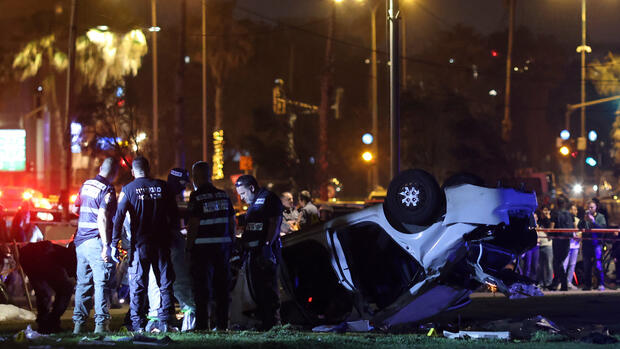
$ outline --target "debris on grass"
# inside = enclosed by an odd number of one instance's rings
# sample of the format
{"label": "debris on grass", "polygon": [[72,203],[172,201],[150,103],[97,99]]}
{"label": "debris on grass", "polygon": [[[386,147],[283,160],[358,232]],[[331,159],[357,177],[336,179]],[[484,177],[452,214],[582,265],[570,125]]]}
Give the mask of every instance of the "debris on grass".
{"label": "debris on grass", "polygon": [[15,306],[11,304],[0,304],[0,322],[9,321],[33,321],[36,319],[36,315],[32,312]]}
{"label": "debris on grass", "polygon": [[333,332],[337,333],[352,332],[369,332],[375,328],[369,324],[371,323],[367,320],[357,320],[359,321],[343,322],[337,325],[325,325],[317,326],[312,329],[313,332]]}
{"label": "debris on grass", "polygon": [[615,338],[609,335],[602,333],[592,332],[585,336],[580,339],[581,342],[595,344],[611,344],[618,343],[618,339]]}
{"label": "debris on grass", "polygon": [[455,339],[499,339],[510,340],[510,332],[506,331],[460,331],[456,333],[451,332],[447,331],[442,332],[446,338]]}

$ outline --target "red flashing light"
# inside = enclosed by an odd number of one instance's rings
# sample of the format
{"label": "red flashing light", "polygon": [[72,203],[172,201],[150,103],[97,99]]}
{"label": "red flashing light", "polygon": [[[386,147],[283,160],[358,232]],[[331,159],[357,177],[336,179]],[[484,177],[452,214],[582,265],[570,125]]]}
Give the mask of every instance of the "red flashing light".
{"label": "red flashing light", "polygon": [[496,50],[491,50],[491,56],[494,57],[498,57],[499,54],[498,53]]}
{"label": "red flashing light", "polygon": [[576,158],[578,154],[578,152],[572,152],[571,155],[573,158]]}
{"label": "red flashing light", "polygon": [[310,297],[308,299],[308,303],[312,303],[313,299],[314,298]]}

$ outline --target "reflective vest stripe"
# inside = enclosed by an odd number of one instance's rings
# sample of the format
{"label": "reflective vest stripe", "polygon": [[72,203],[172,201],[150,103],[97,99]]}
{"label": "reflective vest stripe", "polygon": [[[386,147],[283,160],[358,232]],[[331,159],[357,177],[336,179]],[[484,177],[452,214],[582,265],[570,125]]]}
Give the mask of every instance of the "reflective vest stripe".
{"label": "reflective vest stripe", "polygon": [[203,244],[222,243],[229,243],[233,240],[229,237],[209,237],[207,238],[198,238],[195,240],[195,244]]}
{"label": "reflective vest stripe", "polygon": [[228,217],[219,217],[221,218],[207,219],[200,220],[200,224],[201,226],[205,225],[209,225],[218,224],[227,223],[229,219]]}
{"label": "reflective vest stripe", "polygon": [[98,214],[98,209],[96,208],[81,206],[80,209],[80,213],[89,213]]}
{"label": "reflective vest stripe", "polygon": [[251,241],[247,243],[247,246],[250,247],[257,247],[259,245],[259,241],[257,240],[253,241]]}
{"label": "reflective vest stripe", "polygon": [[78,228],[93,229],[99,228],[96,222],[78,222]]}

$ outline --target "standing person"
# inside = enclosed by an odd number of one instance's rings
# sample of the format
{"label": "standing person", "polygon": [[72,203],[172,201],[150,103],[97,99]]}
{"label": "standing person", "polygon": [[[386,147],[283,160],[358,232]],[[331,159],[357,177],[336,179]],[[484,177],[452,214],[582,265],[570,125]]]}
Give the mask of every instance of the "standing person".
{"label": "standing person", "polygon": [[283,212],[283,217],[282,221],[280,234],[285,235],[289,234],[298,229],[297,223],[299,212],[295,209],[294,204],[293,195],[289,192],[285,192],[281,194],[280,198],[284,209]]}
{"label": "standing person", "polygon": [[302,190],[299,194],[298,198],[300,206],[299,212],[299,216],[298,220],[300,229],[313,225],[319,222],[319,213],[318,209],[312,202],[312,198],[310,192],[306,190]]}
{"label": "standing person", "polygon": [[[536,279],[541,287],[546,288],[550,288],[551,286],[553,275],[552,264],[553,258],[552,241],[544,230],[537,230],[539,251],[539,265]],[[541,211],[539,216],[538,225],[539,228],[551,228],[552,224],[550,207],[544,206]]]}
{"label": "standing person", "polygon": [[[172,222],[172,231],[171,260],[175,276],[175,280],[173,284],[173,292],[175,297],[178,301],[184,316],[181,328],[183,332],[194,329],[195,319],[195,306],[194,297],[192,291],[192,279],[189,270],[189,265],[186,259],[186,230],[181,228],[186,225],[188,220],[187,211],[179,209],[179,220],[176,222]],[[177,205],[184,202],[183,197],[183,193],[186,187],[189,183],[189,173],[186,169],[180,168],[174,168],[169,172],[166,184],[170,194],[174,196]],[[148,333],[157,325],[158,313],[161,298],[152,267],[149,273],[149,281],[147,290],[149,303],[149,310],[148,314],[149,322],[145,329]]]}
{"label": "standing person", "polygon": [[[536,246],[535,246],[524,254],[523,259],[524,262],[523,275],[531,279],[532,280],[536,280],[538,270],[539,258],[539,246],[538,241]],[[538,229],[538,212],[534,212],[533,217],[533,225]]]}
{"label": "standing person", "polygon": [[[605,291],[604,280],[604,273],[602,265],[602,244],[599,233],[583,232],[583,247],[582,251],[584,274],[583,282],[584,286],[583,290],[590,290],[592,287],[592,273],[593,261],[596,268],[596,276],[598,280],[598,291]],[[584,217],[580,225],[580,229],[598,229],[606,227],[606,221],[604,216],[598,212],[596,202],[590,201],[588,204]]]}
{"label": "standing person", "polygon": [[[568,255],[570,248],[570,241],[571,233],[556,233],[552,242],[553,254],[553,268],[554,276],[551,288],[553,290],[557,290],[559,285],[561,291],[568,291],[566,272],[563,265],[564,261]],[[562,195],[557,198],[557,208],[555,224],[552,226],[559,229],[566,228],[570,229],[574,228],[574,223],[573,219],[568,211],[568,199]]]}
{"label": "standing person", "polygon": [[243,175],[237,179],[235,184],[237,193],[249,206],[246,216],[246,224],[242,239],[243,246],[249,253],[249,266],[251,278],[251,285],[255,292],[258,310],[258,316],[261,323],[259,330],[268,330],[279,322],[279,310],[280,306],[278,290],[277,273],[280,244],[280,229],[283,209],[280,201],[274,193],[264,188],[260,188],[255,178],[250,175]]}
{"label": "standing person", "polygon": [[143,332],[146,321],[145,294],[148,283],[149,269],[152,267],[160,291],[161,303],[158,312],[157,328],[162,332],[168,332],[168,323],[174,310],[174,305],[172,285],[175,277],[170,260],[170,248],[172,237],[171,229],[178,220],[178,214],[174,197],[168,192],[165,181],[149,178],[149,163],[145,157],[139,156],[132,162],[132,173],[135,179],[123,187],[118,200],[118,208],[114,222],[113,247],[119,242],[127,211],[130,217],[130,235],[129,266],[128,270],[130,283],[130,314],[133,330],[139,332]]}
{"label": "standing person", "polygon": [[209,330],[209,290],[213,291],[215,303],[215,325],[217,330],[226,331],[228,327],[231,275],[229,262],[232,250],[235,227],[234,210],[229,196],[223,191],[215,187],[211,182],[211,167],[207,162],[199,161],[192,166],[192,176],[196,190],[190,195],[187,249],[191,259],[190,270],[193,278],[196,309],[196,330]]}
{"label": "standing person", "polygon": [[[60,318],[70,303],[74,283],[70,278],[75,276],[77,262],[76,257],[75,246],[72,242],[66,247],[53,244],[49,241],[41,241],[27,244],[19,249],[20,263],[34,290],[36,299],[38,332],[49,333],[62,332],[60,325]],[[54,300],[52,305],[52,295]]]}
{"label": "standing person", "polygon": [[[568,289],[572,290],[576,290],[578,289],[572,282],[576,263],[579,251],[581,240],[581,232],[573,232],[570,241],[570,248],[569,253],[565,260],[563,264],[566,271]],[[571,204],[569,212],[573,219],[574,227],[578,228],[580,220],[578,217],[578,209],[575,204]]]}
{"label": "standing person", "polygon": [[116,208],[117,200],[115,190],[112,184],[117,172],[117,162],[112,158],[106,158],[102,163],[98,174],[95,178],[87,180],[82,186],[75,203],[74,214],[79,212],[78,227],[74,240],[76,248],[77,262],[77,279],[75,295],[75,305],[73,314],[74,328],[74,335],[84,331],[84,324],[89,315],[92,300],[90,293],[94,285],[95,333],[101,333],[109,330],[109,302],[111,294],[111,282],[114,272],[114,263],[111,257],[111,248],[112,222]]}

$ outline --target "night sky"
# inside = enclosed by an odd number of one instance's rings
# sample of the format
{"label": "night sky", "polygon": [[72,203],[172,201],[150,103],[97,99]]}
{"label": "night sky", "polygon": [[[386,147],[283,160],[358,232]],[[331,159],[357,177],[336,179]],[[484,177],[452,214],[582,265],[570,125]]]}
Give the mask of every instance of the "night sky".
{"label": "night sky", "polygon": [[[401,5],[404,9],[407,22],[409,45],[414,46],[414,42],[439,29],[446,29],[460,22],[473,27],[485,34],[506,28],[508,16],[507,1],[497,0],[400,0]],[[581,38],[581,0],[517,0],[516,22],[517,26],[524,25],[537,33],[553,34],[559,41],[580,43]],[[587,4],[588,40],[596,43],[620,45],[618,14],[620,14],[620,0],[589,0]],[[306,17],[311,14],[317,16],[327,16],[329,4],[328,0],[239,0],[238,5],[271,17]],[[349,10],[355,7],[363,7],[354,0],[345,0],[339,6]],[[341,11],[340,16],[345,16],[347,11]]]}

